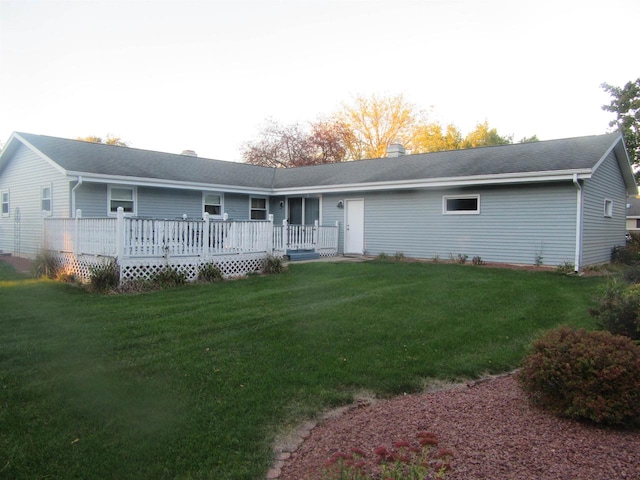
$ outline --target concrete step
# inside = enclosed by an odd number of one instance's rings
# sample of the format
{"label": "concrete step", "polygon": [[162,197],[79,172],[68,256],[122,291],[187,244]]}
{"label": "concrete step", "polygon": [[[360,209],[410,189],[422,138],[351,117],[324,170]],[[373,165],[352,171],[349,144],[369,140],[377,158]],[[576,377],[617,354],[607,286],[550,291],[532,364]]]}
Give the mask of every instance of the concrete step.
{"label": "concrete step", "polygon": [[289,261],[315,260],[320,258],[320,254],[311,250],[288,250],[285,254],[289,257]]}

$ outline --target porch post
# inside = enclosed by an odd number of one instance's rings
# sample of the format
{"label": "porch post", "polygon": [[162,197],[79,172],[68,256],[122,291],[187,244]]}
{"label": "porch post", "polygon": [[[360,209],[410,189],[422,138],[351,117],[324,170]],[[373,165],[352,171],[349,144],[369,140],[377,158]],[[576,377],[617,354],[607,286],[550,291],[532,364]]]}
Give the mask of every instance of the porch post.
{"label": "porch post", "polygon": [[288,228],[289,230],[287,219],[283,219],[282,224],[283,224],[282,233],[282,245],[285,253],[285,255],[288,249],[289,243],[288,238],[289,240],[289,235]]}
{"label": "porch post", "polygon": [[317,252],[318,248],[319,238],[319,221],[315,219],[312,235],[312,241],[314,249],[314,252]]}
{"label": "porch post", "polygon": [[204,223],[203,228],[204,229],[202,237],[202,254],[208,257],[209,253],[209,249],[210,241],[209,243],[210,225],[210,216],[208,212],[205,212],[203,216]]}
{"label": "porch post", "polygon": [[118,207],[117,211],[116,228],[116,257],[117,261],[121,261],[124,256],[124,211],[123,207]]}

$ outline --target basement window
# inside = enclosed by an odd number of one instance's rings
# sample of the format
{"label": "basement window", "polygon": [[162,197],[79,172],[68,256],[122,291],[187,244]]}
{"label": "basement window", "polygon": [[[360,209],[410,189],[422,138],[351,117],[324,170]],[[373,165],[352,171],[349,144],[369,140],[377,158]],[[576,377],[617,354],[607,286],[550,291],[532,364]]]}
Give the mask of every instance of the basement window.
{"label": "basement window", "polygon": [[479,195],[465,195],[461,196],[443,196],[443,214],[480,214],[479,205],[480,198]]}
{"label": "basement window", "polygon": [[604,217],[610,218],[613,217],[613,201],[605,198],[604,201]]}

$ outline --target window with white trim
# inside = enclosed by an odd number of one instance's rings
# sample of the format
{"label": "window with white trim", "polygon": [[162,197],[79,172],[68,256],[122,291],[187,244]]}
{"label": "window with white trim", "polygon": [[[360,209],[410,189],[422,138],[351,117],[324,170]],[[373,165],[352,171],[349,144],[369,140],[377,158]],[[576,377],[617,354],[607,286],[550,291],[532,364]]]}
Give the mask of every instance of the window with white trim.
{"label": "window with white trim", "polygon": [[260,197],[251,197],[250,200],[251,207],[250,210],[250,216],[251,220],[267,220],[267,202],[266,198]]}
{"label": "window with white trim", "polygon": [[604,201],[604,217],[610,218],[613,217],[613,201],[605,198]]}
{"label": "window with white trim", "polygon": [[218,217],[222,217],[222,195],[218,193],[203,193],[203,211],[211,216]]}
{"label": "window with white trim", "polygon": [[49,185],[41,187],[41,206],[40,210],[45,214],[50,216],[52,212],[52,187]]}
{"label": "window with white trim", "polygon": [[111,215],[116,214],[119,207],[122,207],[126,215],[136,215],[136,191],[134,187],[118,186],[109,186],[108,198],[109,206],[109,214]]}
{"label": "window with white trim", "polygon": [[460,196],[443,196],[443,214],[480,214],[480,195],[462,195]]}
{"label": "window with white trim", "polygon": [[3,217],[9,217],[10,213],[10,201],[9,190],[0,190],[0,198],[1,202],[0,215]]}

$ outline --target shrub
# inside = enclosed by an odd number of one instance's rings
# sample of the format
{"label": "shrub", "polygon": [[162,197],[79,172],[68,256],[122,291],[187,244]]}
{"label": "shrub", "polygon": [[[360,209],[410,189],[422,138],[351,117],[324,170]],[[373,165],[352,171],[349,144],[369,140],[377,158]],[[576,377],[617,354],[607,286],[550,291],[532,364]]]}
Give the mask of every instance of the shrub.
{"label": "shrub", "polygon": [[375,260],[385,262],[389,260],[389,256],[384,252],[380,252],[376,257]]}
{"label": "shrub", "polygon": [[115,261],[111,261],[108,263],[90,267],[90,277],[89,288],[93,291],[103,293],[118,287],[120,279],[119,267]]}
{"label": "shrub", "polygon": [[162,288],[168,288],[177,286],[182,285],[186,283],[186,275],[180,272],[174,267],[166,266],[161,270],[152,278],[152,282],[156,284]]}
{"label": "shrub", "polygon": [[474,256],[472,259],[472,264],[477,266],[484,265],[485,263],[481,258],[480,256]]}
{"label": "shrub", "polygon": [[202,282],[215,282],[223,280],[223,276],[221,271],[218,266],[213,263],[206,263],[199,268],[198,276],[198,280]]}
{"label": "shrub", "polygon": [[403,252],[396,252],[393,257],[396,262],[401,262],[406,260],[406,258]]}
{"label": "shrub", "polygon": [[629,285],[617,282],[611,282],[604,287],[601,292],[598,299],[598,305],[589,310],[590,314],[596,319],[597,326],[614,334],[623,335],[635,340],[640,340],[640,285]]}
{"label": "shrub", "polygon": [[575,265],[569,261],[565,261],[564,263],[557,265],[556,270],[558,273],[565,274],[569,274],[575,272]]}
{"label": "shrub", "polygon": [[582,330],[575,331],[566,326],[549,332],[534,343],[532,352],[528,354],[518,375],[520,384],[532,403],[544,408],[559,416],[609,425],[631,425],[640,423],[640,347],[628,338],[606,332],[589,332]]}
{"label": "shrub", "polygon": [[624,270],[623,275],[624,280],[630,283],[636,284],[640,283],[640,266],[630,266]]}
{"label": "shrub", "polygon": [[640,252],[638,248],[638,244],[634,241],[635,242],[631,242],[624,246],[617,246],[612,249],[611,260],[612,264],[613,263],[628,265],[636,265],[640,263]]}
{"label": "shrub", "polygon": [[280,258],[269,255],[267,258],[262,261],[262,272],[266,274],[275,274],[280,273],[284,271],[284,265],[282,259]]}
{"label": "shrub", "polygon": [[41,253],[36,256],[33,267],[34,269],[34,276],[39,277],[43,277],[47,278],[52,279],[56,278],[58,273],[59,268],[59,264],[55,257],[52,253],[47,250],[43,250]]}
{"label": "shrub", "polygon": [[461,264],[465,264],[468,258],[468,255],[464,254],[458,254],[455,260],[456,263]]}

